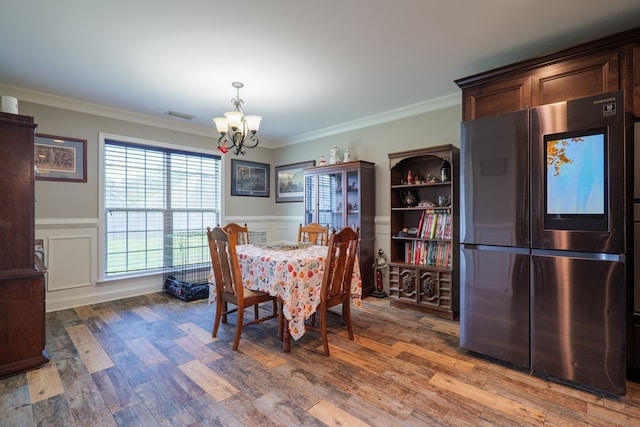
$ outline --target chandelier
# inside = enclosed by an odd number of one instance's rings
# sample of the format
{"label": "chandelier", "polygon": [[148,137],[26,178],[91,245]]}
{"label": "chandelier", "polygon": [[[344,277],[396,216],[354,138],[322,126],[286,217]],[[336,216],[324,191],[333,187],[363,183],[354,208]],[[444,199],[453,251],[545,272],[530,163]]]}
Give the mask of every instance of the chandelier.
{"label": "chandelier", "polygon": [[239,91],[244,85],[240,82],[233,82],[232,85],[237,90],[236,97],[230,100],[234,107],[234,111],[224,113],[225,117],[216,117],[213,120],[220,135],[218,142],[218,150],[224,154],[229,150],[234,148],[234,154],[246,154],[245,148],[255,148],[260,141],[256,135],[262,117],[255,115],[245,115],[241,106],[244,102],[239,96]]}

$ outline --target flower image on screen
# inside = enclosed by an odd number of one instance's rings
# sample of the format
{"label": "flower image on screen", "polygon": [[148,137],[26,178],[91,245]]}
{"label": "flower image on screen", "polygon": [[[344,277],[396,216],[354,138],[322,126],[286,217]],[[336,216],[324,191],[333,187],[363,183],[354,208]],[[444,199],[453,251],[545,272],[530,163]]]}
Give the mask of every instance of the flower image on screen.
{"label": "flower image on screen", "polygon": [[605,137],[603,133],[547,141],[546,147],[547,181],[547,215],[562,214],[605,214]]}

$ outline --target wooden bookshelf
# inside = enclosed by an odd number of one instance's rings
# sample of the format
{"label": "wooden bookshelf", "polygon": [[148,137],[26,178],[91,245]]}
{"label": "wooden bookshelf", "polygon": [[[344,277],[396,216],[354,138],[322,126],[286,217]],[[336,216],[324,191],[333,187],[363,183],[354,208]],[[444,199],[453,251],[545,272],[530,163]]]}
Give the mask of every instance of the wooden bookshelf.
{"label": "wooden bookshelf", "polygon": [[[457,319],[459,310],[459,278],[458,274],[459,246],[459,208],[457,204],[459,183],[458,179],[459,149],[451,145],[447,145],[389,154],[391,185],[391,206],[390,223],[391,231],[389,285],[389,295],[394,305],[416,308],[442,318]],[[442,173],[443,166],[448,166],[448,170]]]}

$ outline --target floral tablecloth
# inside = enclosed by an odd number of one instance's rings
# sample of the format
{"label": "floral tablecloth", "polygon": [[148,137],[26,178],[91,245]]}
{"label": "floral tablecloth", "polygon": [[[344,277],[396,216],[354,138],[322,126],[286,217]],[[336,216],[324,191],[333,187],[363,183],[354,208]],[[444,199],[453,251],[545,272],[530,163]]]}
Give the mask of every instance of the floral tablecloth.
{"label": "floral tablecloth", "polygon": [[[304,323],[316,310],[320,302],[320,290],[322,281],[324,265],[328,250],[327,246],[313,246],[304,249],[284,250],[277,250],[251,245],[237,245],[236,249],[245,288],[267,292],[282,299],[284,315],[289,322],[289,333],[297,341],[306,331]],[[357,256],[351,286],[351,295],[352,304],[359,308],[361,304],[362,284]],[[213,304],[215,300],[214,278],[212,271],[209,276],[210,289],[209,296],[209,304]]]}

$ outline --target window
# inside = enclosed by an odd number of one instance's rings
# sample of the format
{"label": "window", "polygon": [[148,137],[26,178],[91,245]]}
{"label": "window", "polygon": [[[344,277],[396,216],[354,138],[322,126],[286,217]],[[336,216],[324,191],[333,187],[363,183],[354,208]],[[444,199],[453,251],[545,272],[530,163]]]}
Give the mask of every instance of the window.
{"label": "window", "polygon": [[221,200],[221,160],[218,156],[105,139],[104,144],[104,271],[106,277],[122,276],[160,270],[166,267],[203,265],[210,262],[206,232],[206,227],[220,224]]}

